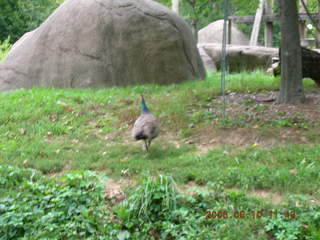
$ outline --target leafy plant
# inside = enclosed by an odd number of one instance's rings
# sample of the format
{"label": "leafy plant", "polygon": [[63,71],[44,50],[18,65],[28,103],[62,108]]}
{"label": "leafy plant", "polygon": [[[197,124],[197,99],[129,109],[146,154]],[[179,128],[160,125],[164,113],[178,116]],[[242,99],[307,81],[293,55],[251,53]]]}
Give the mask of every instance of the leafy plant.
{"label": "leafy plant", "polygon": [[145,177],[140,185],[131,195],[126,201],[116,208],[117,215],[122,221],[126,233],[133,239],[208,239],[211,235],[211,231],[209,229],[201,227],[201,224],[204,220],[204,210],[195,214],[194,210],[186,205],[189,202],[197,203],[197,200],[191,197],[185,199],[183,195],[177,193],[173,179],[168,176],[161,175],[157,178]]}
{"label": "leafy plant", "polygon": [[278,218],[276,219],[271,219],[267,225],[265,226],[266,231],[272,231],[274,235],[277,240],[294,240],[299,239],[299,234],[301,234],[301,232],[302,224],[296,221],[284,220],[283,216]]}
{"label": "leafy plant", "polygon": [[268,219],[268,220],[265,226],[266,231],[270,233],[278,240],[283,240],[288,239],[293,240],[297,239],[306,240],[315,240],[320,239],[320,206],[313,200],[308,197],[301,195],[291,195],[285,205],[286,207],[285,212],[281,215],[274,219]]}
{"label": "leafy plant", "polygon": [[0,199],[0,239],[12,240],[15,239],[77,239],[81,238],[90,239],[98,239],[102,236],[106,235],[110,230],[106,209],[103,205],[104,191],[102,186],[98,181],[98,176],[88,171],[83,171],[70,174],[63,177],[57,182],[43,177],[37,172],[31,169],[21,169],[8,166],[1,166],[0,170],[1,176],[0,189],[7,189],[8,194],[3,193]]}

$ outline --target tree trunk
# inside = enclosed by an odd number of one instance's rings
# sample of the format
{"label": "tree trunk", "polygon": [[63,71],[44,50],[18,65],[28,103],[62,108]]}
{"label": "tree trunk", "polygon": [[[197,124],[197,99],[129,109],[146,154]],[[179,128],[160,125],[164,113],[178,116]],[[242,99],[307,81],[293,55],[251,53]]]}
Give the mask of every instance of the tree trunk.
{"label": "tree trunk", "polygon": [[178,16],[179,14],[179,0],[172,0],[172,10],[177,13]]}
{"label": "tree trunk", "polygon": [[197,26],[199,18],[198,19],[196,5],[196,0],[187,0],[187,2],[190,6],[192,9],[193,15],[192,13],[191,22],[191,28],[194,38],[197,44],[198,40],[198,26]]}
{"label": "tree trunk", "polygon": [[301,52],[299,30],[297,2],[297,0],[280,0],[281,22],[281,78],[280,93],[277,102],[280,104],[299,104],[304,102],[305,98],[302,81],[302,73]]}
{"label": "tree trunk", "polygon": [[191,29],[194,36],[194,38],[197,44],[198,40],[198,32],[197,21],[196,19],[192,19],[191,22]]}

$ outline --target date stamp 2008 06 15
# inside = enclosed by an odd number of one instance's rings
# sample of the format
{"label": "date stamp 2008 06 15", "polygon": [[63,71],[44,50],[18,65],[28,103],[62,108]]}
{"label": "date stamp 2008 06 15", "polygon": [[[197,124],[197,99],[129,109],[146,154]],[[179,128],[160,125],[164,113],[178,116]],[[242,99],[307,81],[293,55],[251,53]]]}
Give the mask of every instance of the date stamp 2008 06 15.
{"label": "date stamp 2008 06 15", "polygon": [[298,218],[298,217],[295,211],[291,211],[289,210],[281,212],[279,212],[275,210],[254,210],[250,211],[238,210],[240,211],[235,210],[231,212],[232,211],[220,210],[217,211],[213,210],[211,211],[207,210],[205,218],[208,219],[259,219],[263,217],[276,218],[279,216],[283,216],[285,218],[290,219],[294,219]]}

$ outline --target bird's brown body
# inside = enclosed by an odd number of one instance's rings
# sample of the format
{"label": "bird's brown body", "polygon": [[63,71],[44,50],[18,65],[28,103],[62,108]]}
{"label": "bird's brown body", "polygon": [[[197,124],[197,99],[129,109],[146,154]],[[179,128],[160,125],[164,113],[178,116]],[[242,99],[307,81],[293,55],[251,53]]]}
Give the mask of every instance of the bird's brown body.
{"label": "bird's brown body", "polygon": [[152,140],[158,136],[160,128],[160,124],[159,120],[155,117],[147,107],[144,101],[144,99],[142,95],[141,96],[141,102],[142,110],[141,114],[137,119],[134,124],[132,132],[132,137],[136,140],[143,140],[145,143],[145,147],[148,152]]}

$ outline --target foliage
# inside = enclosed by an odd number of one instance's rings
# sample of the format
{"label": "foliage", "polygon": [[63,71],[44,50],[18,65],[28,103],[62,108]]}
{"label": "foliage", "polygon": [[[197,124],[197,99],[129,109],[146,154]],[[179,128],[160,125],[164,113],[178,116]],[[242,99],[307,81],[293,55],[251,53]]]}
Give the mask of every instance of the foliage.
{"label": "foliage", "polygon": [[[174,183],[172,178],[161,174],[158,178],[154,179],[148,177],[143,180],[140,187],[136,191],[136,193],[129,198],[127,202],[128,204],[124,204],[129,213],[138,216],[143,221],[162,219],[167,212],[175,211],[176,209],[177,194],[173,186]],[[155,215],[155,218],[152,217]]]}
{"label": "foliage", "polygon": [[[195,27],[199,30],[212,22],[223,18],[224,11],[223,7],[223,0],[180,0],[180,14],[191,26]],[[237,15],[241,16],[248,15],[254,15],[255,12],[258,5],[258,1],[240,0],[232,0],[229,2],[228,11],[229,15]],[[171,6],[171,0],[160,0],[158,1],[169,7]],[[250,32],[246,26],[242,26],[243,30]]]}
{"label": "foliage", "polygon": [[[52,12],[60,4],[65,0],[19,0],[15,1],[11,0],[0,1],[0,29],[2,30],[0,33],[0,41],[4,41],[9,36],[11,36],[10,42],[13,43],[25,33],[39,26]],[[204,27],[214,21],[223,18],[223,0],[180,0],[180,9],[181,15],[191,26],[194,22],[198,30]],[[243,16],[254,15],[258,5],[258,1],[242,0],[229,0],[229,15]],[[311,0],[307,2],[311,12],[316,10],[317,4],[317,0]],[[240,24],[239,26],[246,34],[250,34],[252,25]],[[275,43],[279,45],[279,24],[275,22]],[[171,0],[157,0],[170,8],[171,5]],[[278,7],[275,3],[275,11],[278,15]],[[313,27],[309,34],[313,35],[315,32]]]}
{"label": "foliage", "polygon": [[[186,216],[191,212],[187,209],[183,209],[181,205],[178,202],[178,195],[174,187],[172,178],[161,175],[157,178],[153,179],[150,177],[146,177],[132,195],[116,210],[117,214],[122,220],[125,231],[134,239],[190,239],[191,236],[199,236],[200,221],[193,217],[191,222]],[[192,226],[195,227],[193,231],[190,231]],[[198,226],[196,228],[194,224]]]}
{"label": "foliage", "polygon": [[25,33],[34,29],[40,25],[51,13],[58,5],[58,1],[54,0],[2,0],[0,3],[0,30],[1,28],[0,37],[0,41],[4,41],[10,35],[10,42],[13,43],[21,37]]}
{"label": "foliage", "polygon": [[38,172],[31,169],[22,169],[1,165],[0,168],[0,189],[2,194],[0,194],[0,239],[12,240],[15,239],[77,239],[81,238],[92,239],[99,239],[108,233],[109,229],[108,224],[109,220],[106,214],[106,209],[101,203],[104,197],[102,186],[96,181],[97,175],[88,171],[82,171],[69,174],[61,178],[58,182],[42,177]]}
{"label": "foliage", "polygon": [[[220,182],[208,182],[206,186],[190,188],[185,192],[177,191],[177,186],[171,177],[162,175],[155,178],[145,175],[136,188],[128,192],[128,198],[120,204],[114,203],[113,210],[104,199],[104,189],[100,182],[104,177],[89,171],[80,171],[53,178],[49,178],[32,169],[18,168],[5,165],[0,165],[0,239],[7,240],[16,239],[20,240],[69,239],[103,239],[126,240],[179,239],[190,240],[197,239],[201,240],[210,239],[268,239],[267,234],[271,235],[280,240],[285,239],[313,240],[319,238],[320,218],[320,209],[318,205],[310,203],[310,198],[301,196],[293,196],[281,207],[276,207],[236,190],[225,190]],[[263,214],[257,216],[257,212],[282,211],[276,218]],[[295,218],[285,218],[283,211],[295,211]]]}
{"label": "foliage", "polygon": [[314,204],[310,204],[310,202],[315,201],[302,196],[291,196],[287,203],[287,211],[294,213],[295,217],[291,218],[285,215],[281,215],[274,219],[268,219],[265,226],[266,231],[270,233],[274,236],[276,240],[294,240],[298,239],[309,240],[313,240],[320,239],[320,206],[318,203]]}
{"label": "foliage", "polygon": [[[218,182],[209,182],[206,187],[189,189],[189,194],[176,193],[175,186],[170,177],[159,176],[161,177],[154,179],[150,177],[145,177],[136,190],[132,192],[127,200],[116,208],[116,216],[122,220],[122,231],[117,235],[126,236],[121,239],[254,239],[255,237],[259,239],[267,239],[266,233],[273,235],[278,239],[318,239],[319,235],[319,217],[320,210],[319,206],[309,204],[306,198],[303,200],[304,206],[296,207],[296,200],[292,200],[287,202],[283,209],[276,207],[272,207],[253,198],[246,197],[243,193],[235,191],[224,191],[222,185]],[[290,215],[286,216],[286,211],[290,211]],[[256,230],[262,227],[266,231]],[[279,212],[276,216],[269,214]],[[296,212],[299,216],[294,215]]]}
{"label": "foliage", "polygon": [[[223,8],[223,0],[180,0],[180,13],[181,17],[185,19],[190,25],[190,26],[195,25],[198,30],[204,27],[212,22],[223,18],[224,9]],[[258,6],[259,2],[258,0],[254,1],[246,0],[229,0],[228,13],[229,15],[240,16],[254,16]],[[280,27],[278,22],[274,22],[274,45],[279,47],[280,41]],[[242,31],[249,36],[252,30],[252,24],[237,24]],[[316,12],[318,4],[318,0],[308,0],[308,7],[311,12]],[[259,41],[263,44],[264,34],[264,24],[261,24],[261,30],[259,36]],[[279,5],[278,1],[274,1],[274,11],[275,15],[279,16]],[[157,0],[167,6],[171,7],[171,0]],[[308,30],[309,37],[314,37],[315,31],[315,27],[312,28],[314,29]],[[309,19],[306,23],[312,23]]]}
{"label": "foliage", "polygon": [[[191,189],[192,193],[189,195],[177,193],[175,185],[171,177],[161,175],[157,178],[145,177],[137,189],[132,193],[128,199],[116,208],[116,214],[122,221],[122,225],[123,229],[122,234],[126,234],[126,239],[182,239],[186,240],[197,239],[201,240],[210,239],[235,238],[234,231],[230,230],[223,231],[218,229],[226,225],[232,226],[237,222],[229,219],[218,219],[214,220],[206,218],[208,209],[227,209],[231,210],[237,204],[243,205],[244,209],[252,208],[257,202],[253,200],[245,198],[244,195],[232,193],[231,195],[224,193],[220,185],[215,183],[209,183],[205,189]],[[252,222],[245,225],[245,229],[256,224]]]}
{"label": "foliage", "polygon": [[9,37],[6,39],[1,43],[0,41],[0,61],[4,60],[11,48],[10,39],[10,37]]}

